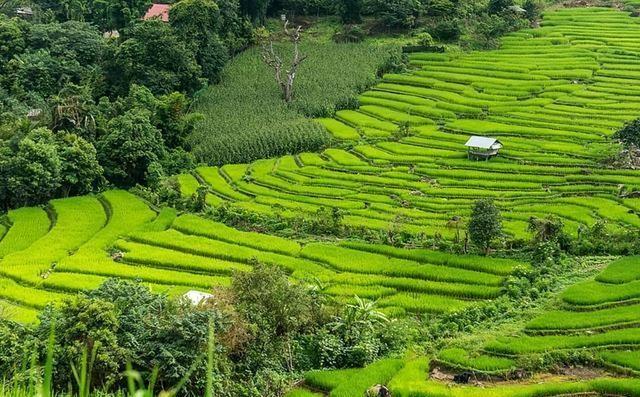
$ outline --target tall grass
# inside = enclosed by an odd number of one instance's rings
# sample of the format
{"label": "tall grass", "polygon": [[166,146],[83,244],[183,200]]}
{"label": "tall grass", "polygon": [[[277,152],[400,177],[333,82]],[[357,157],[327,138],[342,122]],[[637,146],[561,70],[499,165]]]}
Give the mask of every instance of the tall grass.
{"label": "tall grass", "polygon": [[130,363],[126,363],[126,370],[123,374],[126,381],[126,388],[109,391],[92,388],[92,371],[100,345],[95,344],[91,351],[85,349],[79,358],[77,366],[72,364],[70,369],[73,374],[74,383],[66,386],[71,390],[63,391],[58,391],[54,389],[55,342],[55,323],[51,323],[51,328],[46,346],[46,358],[43,366],[38,365],[36,360],[37,352],[31,355],[30,369],[22,365],[24,370],[29,372],[34,376],[29,376],[26,382],[8,379],[0,380],[0,396],[5,397],[146,397],[175,397],[198,368],[202,358],[206,356],[206,384],[205,397],[214,397],[214,373],[216,369],[216,350],[215,327],[212,320],[209,326],[206,351],[194,357],[193,363],[183,378],[175,385],[168,390],[161,390],[156,393],[156,382],[159,373],[157,367],[151,371],[149,379],[144,380],[139,372],[135,371]]}

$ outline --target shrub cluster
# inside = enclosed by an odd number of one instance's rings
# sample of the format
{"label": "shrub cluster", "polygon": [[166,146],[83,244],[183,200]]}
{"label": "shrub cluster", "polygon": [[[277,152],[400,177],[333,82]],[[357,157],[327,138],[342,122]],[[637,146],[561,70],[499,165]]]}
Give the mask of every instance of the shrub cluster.
{"label": "shrub cluster", "polygon": [[[128,367],[138,372],[143,379],[155,378],[156,390],[168,390],[184,382],[180,395],[206,395],[209,380],[213,378],[216,396],[277,396],[288,388],[293,377],[301,371],[317,368],[335,368],[367,365],[382,356],[402,351],[412,336],[405,323],[387,320],[371,302],[359,300],[342,311],[330,304],[318,289],[291,282],[279,268],[255,262],[253,272],[239,272],[234,275],[230,287],[216,289],[212,300],[195,305],[188,301],[151,293],[148,288],[136,282],[111,279],[95,290],[79,294],[61,303],[47,306],[35,326],[21,326],[4,320],[0,322],[0,369],[5,377],[14,378],[14,386],[29,381],[30,369],[34,362],[44,362],[47,354],[54,353],[53,374],[55,390],[78,391],[79,382],[71,368],[80,369],[83,355],[92,357],[88,370],[91,389],[107,391],[125,390],[127,379],[124,373]],[[210,328],[215,332],[215,365],[207,365],[207,350],[211,345]],[[51,334],[54,338],[53,346],[47,346]]]}

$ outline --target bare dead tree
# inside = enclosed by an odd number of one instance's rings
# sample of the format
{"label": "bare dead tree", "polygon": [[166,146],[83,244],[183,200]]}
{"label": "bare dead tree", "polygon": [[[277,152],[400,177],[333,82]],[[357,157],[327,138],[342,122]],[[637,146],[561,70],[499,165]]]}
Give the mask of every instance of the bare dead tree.
{"label": "bare dead tree", "polygon": [[300,26],[293,30],[289,28],[289,20],[284,20],[284,33],[293,44],[293,55],[290,67],[285,69],[283,57],[279,55],[274,46],[273,40],[269,38],[269,44],[262,45],[262,59],[267,65],[274,69],[276,81],[281,89],[285,102],[289,103],[293,100],[294,92],[294,84],[299,65],[308,57],[300,53],[299,46],[301,38],[302,27]]}

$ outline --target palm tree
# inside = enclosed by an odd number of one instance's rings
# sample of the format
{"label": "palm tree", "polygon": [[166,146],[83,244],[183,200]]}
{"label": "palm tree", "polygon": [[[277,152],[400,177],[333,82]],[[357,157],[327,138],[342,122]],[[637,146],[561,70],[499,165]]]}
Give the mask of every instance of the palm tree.
{"label": "palm tree", "polygon": [[355,298],[355,303],[347,305],[344,315],[341,317],[336,318],[332,325],[333,331],[344,331],[355,328],[366,328],[373,331],[377,325],[379,325],[390,321],[382,312],[376,310],[376,302],[362,299],[356,295]]}

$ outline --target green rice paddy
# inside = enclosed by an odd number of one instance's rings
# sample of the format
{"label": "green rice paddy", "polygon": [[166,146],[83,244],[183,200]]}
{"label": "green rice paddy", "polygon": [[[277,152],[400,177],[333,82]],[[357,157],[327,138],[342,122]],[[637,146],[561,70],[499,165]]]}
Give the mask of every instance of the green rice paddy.
{"label": "green rice paddy", "polygon": [[[454,238],[451,218],[468,220],[473,200],[483,197],[494,198],[504,214],[506,232],[513,238],[526,238],[525,223],[528,218],[552,213],[562,218],[569,232],[576,237],[578,230],[605,219],[613,229],[640,229],[637,199],[626,198],[626,193],[640,189],[640,171],[603,168],[601,161],[616,150],[610,136],[627,121],[634,119],[640,109],[640,64],[634,57],[640,50],[636,38],[640,36],[640,23],[626,13],[606,8],[571,8],[547,13],[540,28],[507,35],[500,50],[451,54],[412,54],[410,73],[386,75],[381,83],[361,95],[359,109],[338,112],[335,118],[317,120],[344,146],[319,153],[305,153],[247,164],[198,169],[210,193],[245,210],[286,216],[317,211],[321,206],[343,209],[345,225],[382,231],[398,224],[405,232]],[[484,135],[498,138],[505,145],[499,157],[487,162],[468,160],[464,144],[470,135]],[[410,136],[397,135],[402,126],[408,126]],[[188,195],[193,189],[188,183],[184,193]]]}
{"label": "green rice paddy", "polygon": [[[365,244],[314,243],[303,245],[293,240],[251,232],[244,232],[189,214],[177,216],[175,211],[167,210],[157,213],[139,198],[125,191],[108,191],[97,197],[86,196],[52,201],[49,207],[49,217],[44,210],[31,208],[14,211],[9,214],[8,230],[0,245],[7,251],[0,263],[0,301],[4,315],[25,322],[34,321],[38,310],[51,301],[58,301],[76,292],[97,287],[111,276],[141,281],[156,291],[179,295],[191,289],[208,290],[219,285],[227,285],[234,271],[250,271],[255,260],[282,267],[292,278],[312,282],[320,280],[328,293],[339,301],[349,301],[356,295],[379,300],[379,305],[388,313],[400,316],[406,313],[443,313],[459,310],[473,304],[501,296],[503,280],[517,267],[526,265],[515,261],[444,254],[426,250],[406,251]],[[33,225],[34,234],[24,233],[24,225]]]}

